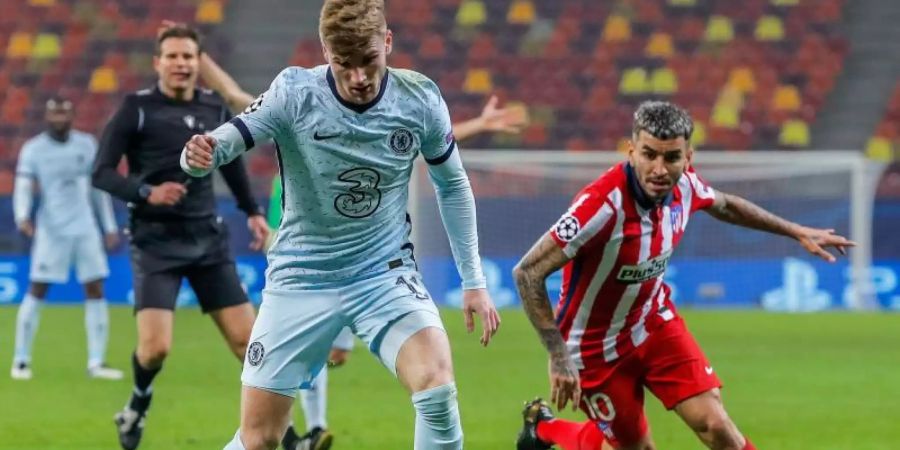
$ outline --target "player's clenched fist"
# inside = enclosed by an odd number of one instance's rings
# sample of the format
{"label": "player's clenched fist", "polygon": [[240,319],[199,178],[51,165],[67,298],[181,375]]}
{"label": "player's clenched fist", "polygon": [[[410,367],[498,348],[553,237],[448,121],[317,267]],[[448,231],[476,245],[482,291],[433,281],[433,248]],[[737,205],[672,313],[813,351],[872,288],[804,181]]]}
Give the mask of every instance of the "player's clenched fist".
{"label": "player's clenched fist", "polygon": [[214,138],[208,135],[193,135],[185,146],[185,159],[189,167],[193,169],[207,170],[211,168],[213,159],[213,152],[216,142]]}

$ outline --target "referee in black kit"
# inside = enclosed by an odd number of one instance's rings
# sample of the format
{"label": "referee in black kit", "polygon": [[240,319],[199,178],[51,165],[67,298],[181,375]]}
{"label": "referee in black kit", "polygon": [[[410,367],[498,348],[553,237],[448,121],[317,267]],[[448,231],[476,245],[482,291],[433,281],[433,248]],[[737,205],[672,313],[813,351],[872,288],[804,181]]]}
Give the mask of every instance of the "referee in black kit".
{"label": "referee in black kit", "polygon": [[[177,26],[160,33],[153,65],[160,79],[155,87],[127,95],[104,131],[93,172],[93,184],[130,204],[131,263],[133,271],[138,341],[132,360],[135,386],[129,403],[115,417],[120,443],[123,449],[136,449],[140,441],[152,393],[151,385],[171,347],[175,304],[182,278],[186,277],[196,294],[203,311],[210,314],[237,358],[243,359],[255,316],[254,311],[240,283],[229,247],[227,230],[216,214],[212,178],[189,179],[180,168],[180,156],[184,144],[195,134],[214,129],[231,118],[223,99],[216,94],[196,87],[201,49],[198,32],[183,26]],[[248,226],[253,236],[252,249],[260,250],[269,232],[265,218],[251,194],[248,177],[243,161],[239,158],[220,169],[239,206],[248,216]],[[127,176],[120,175],[116,169],[124,154],[130,171]]]}

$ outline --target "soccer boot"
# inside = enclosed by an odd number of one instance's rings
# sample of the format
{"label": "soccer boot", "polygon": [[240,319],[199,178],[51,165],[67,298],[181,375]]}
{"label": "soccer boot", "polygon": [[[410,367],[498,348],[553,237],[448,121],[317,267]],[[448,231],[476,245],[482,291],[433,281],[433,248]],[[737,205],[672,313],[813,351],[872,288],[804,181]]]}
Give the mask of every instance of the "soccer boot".
{"label": "soccer boot", "polygon": [[109,367],[104,364],[87,368],[87,373],[89,378],[97,379],[112,380],[121,380],[124,376],[123,371]]}
{"label": "soccer boot", "polygon": [[537,435],[537,426],[540,421],[554,420],[552,411],[549,406],[539,398],[536,399],[526,403],[523,412],[523,427],[519,434],[517,441],[517,450],[547,450],[553,447],[539,439]]}
{"label": "soccer boot", "polygon": [[11,378],[15,380],[30,380],[32,377],[32,372],[30,367],[27,363],[23,362],[18,362],[13,364],[10,373]]}
{"label": "soccer boot", "polygon": [[281,442],[283,450],[292,450],[296,449],[300,442],[301,438],[297,433],[295,429],[293,424],[290,424]]}
{"label": "soccer boot", "polygon": [[319,427],[315,427],[309,432],[300,438],[295,447],[288,449],[289,450],[326,450],[330,449],[333,441],[333,435],[327,430]]}
{"label": "soccer boot", "polygon": [[116,426],[120,444],[123,450],[135,450],[139,445],[145,425],[146,416],[152,396],[148,395],[144,397],[134,397],[125,408],[114,416],[114,421]]}

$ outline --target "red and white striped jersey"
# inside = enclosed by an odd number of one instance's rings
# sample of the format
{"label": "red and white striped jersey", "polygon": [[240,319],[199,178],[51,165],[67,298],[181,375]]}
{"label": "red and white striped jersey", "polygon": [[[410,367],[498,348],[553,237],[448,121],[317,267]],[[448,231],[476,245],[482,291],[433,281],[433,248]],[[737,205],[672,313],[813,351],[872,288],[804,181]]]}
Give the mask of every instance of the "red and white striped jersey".
{"label": "red and white striped jersey", "polygon": [[663,281],[663,276],[673,250],[680,240],[692,213],[709,207],[714,203],[715,193],[691,168],[687,169],[666,199],[658,204],[648,200],[641,189],[630,164],[623,162],[612,168],[582,190],[575,198],[571,206],[550,231],[552,237],[571,260],[564,266],[557,322],[572,358],[578,368],[591,367],[592,363],[612,361],[641,345],[659,325],[677,316],[670,298],[670,289]]}

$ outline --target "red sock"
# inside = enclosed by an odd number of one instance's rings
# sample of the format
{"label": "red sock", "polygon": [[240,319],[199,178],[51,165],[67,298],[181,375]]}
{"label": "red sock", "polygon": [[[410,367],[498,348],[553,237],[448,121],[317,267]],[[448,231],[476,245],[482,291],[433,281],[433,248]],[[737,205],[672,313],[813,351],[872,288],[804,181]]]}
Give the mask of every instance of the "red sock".
{"label": "red sock", "polygon": [[590,421],[582,422],[573,422],[560,419],[538,422],[537,431],[538,438],[547,443],[554,444],[562,448],[562,450],[600,450],[603,442],[603,436],[596,424]]}
{"label": "red sock", "polygon": [[756,448],[750,441],[750,440],[745,437],[745,445],[742,450],[756,450]]}

